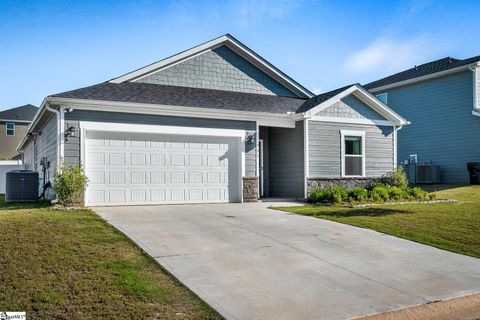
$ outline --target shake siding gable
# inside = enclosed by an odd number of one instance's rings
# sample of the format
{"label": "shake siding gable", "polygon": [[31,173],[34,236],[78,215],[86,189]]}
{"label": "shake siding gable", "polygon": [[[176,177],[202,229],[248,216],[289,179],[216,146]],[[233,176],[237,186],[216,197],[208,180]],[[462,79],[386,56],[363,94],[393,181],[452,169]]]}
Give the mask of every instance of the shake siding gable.
{"label": "shake siding gable", "polygon": [[137,82],[166,85],[220,90],[240,92],[283,96],[296,97],[296,95],[246,60],[238,55],[226,46],[222,46],[213,49],[172,66],[133,81]]}
{"label": "shake siding gable", "polygon": [[358,119],[380,120],[384,120],[386,119],[372,109],[363,102],[354,96],[350,95],[328,107],[320,111],[316,116],[321,116],[341,118]]}

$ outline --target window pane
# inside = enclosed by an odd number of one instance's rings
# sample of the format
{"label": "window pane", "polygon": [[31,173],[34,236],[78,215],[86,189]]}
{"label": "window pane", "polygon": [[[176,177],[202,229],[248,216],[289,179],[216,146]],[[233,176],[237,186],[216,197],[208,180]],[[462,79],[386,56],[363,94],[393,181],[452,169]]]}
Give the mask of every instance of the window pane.
{"label": "window pane", "polygon": [[7,130],[13,130],[14,128],[14,123],[7,123],[6,126],[7,126]]}
{"label": "window pane", "polygon": [[353,157],[345,156],[345,175],[348,176],[361,176],[362,174],[362,164],[363,158],[361,157]]}
{"label": "window pane", "polygon": [[362,151],[361,149],[362,143],[362,139],[361,137],[347,136],[345,138],[345,154],[348,155],[362,155]]}

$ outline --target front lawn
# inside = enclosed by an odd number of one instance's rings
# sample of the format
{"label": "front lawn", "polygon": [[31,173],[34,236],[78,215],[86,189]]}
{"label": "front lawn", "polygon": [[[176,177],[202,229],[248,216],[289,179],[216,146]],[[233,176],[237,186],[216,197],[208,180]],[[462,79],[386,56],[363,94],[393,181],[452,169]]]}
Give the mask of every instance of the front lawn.
{"label": "front lawn", "polygon": [[5,205],[3,196],[0,197],[0,311],[26,311],[28,319],[215,319],[221,318],[217,313],[160,267],[153,259],[143,253],[127,238],[115,230],[98,216],[89,210],[73,211],[54,211],[45,204]]}
{"label": "front lawn", "polygon": [[375,230],[384,233],[426,244],[447,250],[480,258],[480,186],[433,186],[430,191],[437,191],[437,198],[457,199],[458,203],[417,204],[390,205],[362,208],[351,208],[332,206],[309,205],[298,207],[276,208],[282,210],[329,220]]}

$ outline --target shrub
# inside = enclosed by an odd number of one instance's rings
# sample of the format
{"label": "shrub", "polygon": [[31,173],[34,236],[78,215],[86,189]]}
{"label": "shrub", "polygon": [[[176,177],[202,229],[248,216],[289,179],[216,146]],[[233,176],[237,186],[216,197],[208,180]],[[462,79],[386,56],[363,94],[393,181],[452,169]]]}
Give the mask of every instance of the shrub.
{"label": "shrub", "polygon": [[411,197],[412,198],[416,200],[425,200],[430,197],[429,196],[428,193],[419,187],[409,188],[409,194]]}
{"label": "shrub", "polygon": [[62,163],[61,172],[60,170],[56,170],[54,178],[54,190],[60,203],[65,206],[78,205],[83,205],[84,194],[88,183],[88,178],[84,174],[82,166],[78,164],[71,165],[67,165],[64,163]]}
{"label": "shrub", "polygon": [[333,186],[327,189],[326,188],[327,193],[327,197],[328,197],[330,202],[335,203],[340,203],[347,199],[348,197],[348,191],[344,188],[340,186]]}
{"label": "shrub", "polygon": [[363,202],[367,200],[369,196],[368,190],[364,188],[354,188],[348,191],[348,197],[350,201],[354,201]]}
{"label": "shrub", "polygon": [[312,203],[316,203],[325,201],[325,189],[323,189],[316,187],[310,193],[308,197],[308,202]]}
{"label": "shrub", "polygon": [[386,201],[389,199],[389,195],[388,188],[387,186],[381,183],[376,183],[378,184],[374,184],[371,190],[370,195],[371,199],[374,201]]}
{"label": "shrub", "polygon": [[309,196],[309,202],[315,203],[322,202],[340,203],[348,199],[348,191],[344,188],[340,186],[333,186],[324,189],[318,188],[313,189]]}
{"label": "shrub", "polygon": [[382,178],[382,182],[388,186],[397,187],[403,190],[407,190],[408,186],[408,181],[405,173],[402,167],[398,167],[398,168],[392,171],[386,175]]}
{"label": "shrub", "polygon": [[388,189],[389,198],[393,200],[402,200],[406,198],[407,196],[407,195],[406,191],[396,186],[390,186]]}

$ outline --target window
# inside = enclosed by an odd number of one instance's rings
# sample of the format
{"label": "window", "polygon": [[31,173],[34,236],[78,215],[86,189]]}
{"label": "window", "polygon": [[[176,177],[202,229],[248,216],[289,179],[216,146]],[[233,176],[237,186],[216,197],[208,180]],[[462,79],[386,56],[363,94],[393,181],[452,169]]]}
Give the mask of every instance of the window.
{"label": "window", "polygon": [[15,124],[13,123],[6,123],[6,135],[9,136],[14,136],[15,134]]}
{"label": "window", "polygon": [[378,99],[384,103],[387,104],[388,102],[388,95],[387,93],[384,93],[376,95],[377,99]]}
{"label": "window", "polygon": [[353,131],[341,130],[342,146],[342,176],[347,177],[361,177],[365,176],[365,132],[361,131]]}

